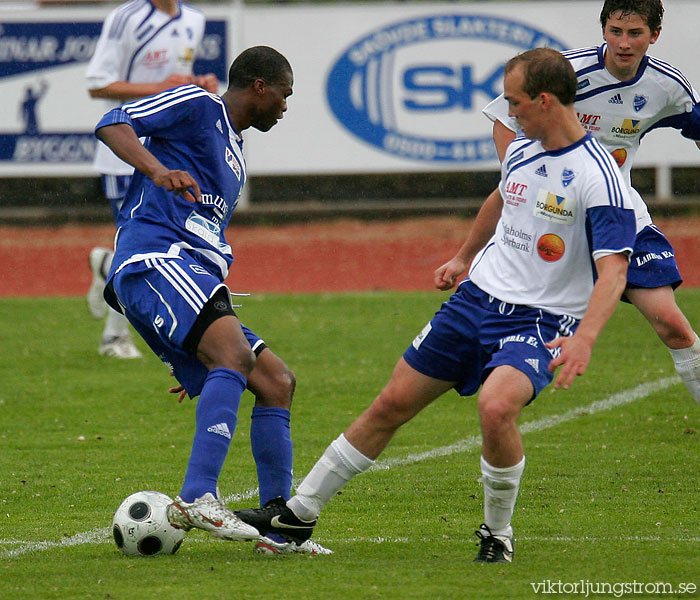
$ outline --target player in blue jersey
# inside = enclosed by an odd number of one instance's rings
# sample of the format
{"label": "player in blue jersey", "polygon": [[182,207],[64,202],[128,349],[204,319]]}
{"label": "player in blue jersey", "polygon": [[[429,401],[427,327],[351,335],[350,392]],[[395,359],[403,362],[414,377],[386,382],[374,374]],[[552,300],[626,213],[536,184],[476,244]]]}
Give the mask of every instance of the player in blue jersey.
{"label": "player in blue jersey", "polygon": [[[94,53],[86,71],[87,86],[91,97],[104,102],[106,107],[113,108],[126,101],[151,95],[184,84],[193,83],[212,92],[218,92],[218,80],[213,73],[193,75],[193,66],[196,53],[202,42],[205,26],[205,16],[201,11],[179,0],[130,0],[113,9],[106,18]],[[123,315],[107,308],[102,295],[113,255],[110,249],[95,246],[90,252],[89,261],[93,278],[87,297],[88,308],[94,317],[100,319],[107,316],[99,347],[99,355],[125,359],[139,358],[141,354],[132,342],[127,321]],[[104,195],[109,200],[115,222],[134,168],[118,158],[104,144],[97,144],[93,167],[100,173]]]}
{"label": "player in blue jersey", "polygon": [[[642,313],[670,352],[676,369],[690,394],[700,403],[700,340],[675,300],[674,290],[682,281],[671,244],[655,225],[641,196],[631,187],[630,172],[642,138],[655,128],[672,127],[700,145],[700,96],[679,70],[669,64],[647,55],[648,48],[659,38],[664,9],[661,0],[605,0],[600,16],[605,43],[601,46],[567,51],[563,54],[570,60],[577,74],[578,86],[575,108],[581,124],[604,145],[617,161],[629,187],[637,219],[637,239],[628,274],[628,284],[624,297]],[[501,157],[519,127],[507,114],[507,103],[499,97],[483,110],[494,122],[494,139]],[[476,252],[493,231],[497,217],[497,208],[486,206],[473,231],[472,253]]]}
{"label": "player in blue jersey", "polygon": [[[182,387],[189,397],[199,396],[193,446],[181,493],[167,511],[172,524],[186,530],[197,526],[225,539],[259,539],[258,531],[239,520],[218,497],[217,482],[236,424],[241,394],[247,386],[256,396],[250,439],[259,474],[261,501],[273,494],[289,494],[291,485],[292,447],[289,431],[289,411],[294,380],[284,363],[264,346],[259,338],[239,322],[232,307],[230,293],[224,282],[234,256],[223,235],[246,179],[241,132],[250,127],[266,132],[272,128],[287,110],[286,98],[292,94],[293,76],[289,62],[273,48],[259,46],[244,51],[230,66],[228,90],[220,97],[190,84],[114,108],[97,124],[96,135],[118,156],[136,168],[118,218],[114,257],[104,296],[113,309],[122,311],[158,357],[166,363]],[[262,540],[267,551],[328,553],[313,542],[306,546]]]}
{"label": "player in blue jersey", "polygon": [[[464,396],[478,393],[478,408],[483,438],[481,464],[485,495],[483,524],[477,532],[480,542],[478,562],[510,562],[513,558],[512,517],[525,462],[522,439],[516,423],[521,411],[554,377],[553,371],[560,366],[555,385],[566,388],[587,369],[593,344],[620,299],[635,236],[634,214],[629,205],[629,196],[617,165],[599,143],[582,129],[573,108],[577,82],[570,62],[553,49],[535,49],[513,58],[505,67],[505,90],[512,110],[531,139],[518,138],[510,145],[503,165],[501,183],[490,196],[501,204],[502,212],[497,231],[474,262],[469,275],[413,341],[395,367],[390,380],[369,408],[328,448],[287,502],[278,497],[263,508],[238,511],[240,518],[263,532],[276,532],[300,541],[310,536],[324,505],[354,476],[370,468],[398,429],[434,400],[452,388]],[[469,266],[461,252],[435,272],[436,287],[449,290]],[[598,277],[594,284],[593,261]]]}

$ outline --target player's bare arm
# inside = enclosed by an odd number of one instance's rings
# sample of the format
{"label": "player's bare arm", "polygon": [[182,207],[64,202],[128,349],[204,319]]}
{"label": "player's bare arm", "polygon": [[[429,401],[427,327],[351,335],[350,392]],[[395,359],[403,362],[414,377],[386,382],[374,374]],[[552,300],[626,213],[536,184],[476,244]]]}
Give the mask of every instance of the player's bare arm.
{"label": "player's bare arm", "polygon": [[141,144],[133,128],[124,122],[99,128],[96,133],[97,137],[103,142],[120,158],[150,178],[157,185],[178,195],[182,195],[185,200],[192,202],[201,201],[201,193],[198,184],[188,172],[168,169],[148,150]]}
{"label": "player's bare arm", "polygon": [[612,315],[625,289],[628,260],[627,254],[610,254],[595,261],[598,275],[587,309],[573,337],[559,337],[546,344],[550,348],[561,348],[560,355],[551,361],[548,368],[552,372],[561,365],[561,367],[554,384],[556,388],[568,389],[576,376],[583,375],[589,363],[593,346],[608,320]]}
{"label": "player's bare arm", "polygon": [[504,125],[500,120],[495,120],[493,127],[493,140],[496,147],[498,157],[500,162],[502,163],[508,146],[516,136],[516,133]]}
{"label": "player's bare arm", "polygon": [[[125,81],[116,81],[102,88],[88,90],[92,98],[103,98],[123,101],[150,96],[175,87],[188,84],[195,83],[195,78],[190,75],[180,74],[172,74],[164,80],[159,82],[145,83],[132,83]],[[211,92],[216,92],[218,87],[218,80],[217,85],[213,90],[208,88],[203,85],[197,84]],[[211,80],[202,80],[211,86]]]}
{"label": "player's bare arm", "polygon": [[468,268],[478,251],[485,246],[493,234],[501,214],[503,202],[499,190],[495,189],[487,198],[479,211],[466,240],[456,255],[449,261],[438,268],[434,273],[434,281],[435,287],[441,290],[451,289]]}
{"label": "player's bare arm", "polygon": [[194,84],[202,88],[211,93],[218,93],[219,83],[218,79],[215,74],[211,73],[207,73],[207,74],[195,76],[194,80]]}

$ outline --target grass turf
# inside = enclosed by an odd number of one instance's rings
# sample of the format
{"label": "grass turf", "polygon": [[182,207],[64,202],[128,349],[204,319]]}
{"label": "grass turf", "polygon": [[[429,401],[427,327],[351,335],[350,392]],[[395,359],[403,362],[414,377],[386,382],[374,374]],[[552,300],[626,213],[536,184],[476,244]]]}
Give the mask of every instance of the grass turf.
{"label": "grass turf", "polygon": [[[82,299],[0,299],[0,340],[3,346],[3,386],[0,390],[0,589],[2,597],[24,599],[243,598],[533,598],[539,583],[565,592],[588,583],[604,593],[587,597],[618,597],[623,584],[656,585],[664,582],[676,592],[662,597],[698,597],[689,584],[699,585],[696,547],[699,540],[698,465],[700,409],[678,382],[634,401],[597,413],[590,404],[675,374],[668,353],[635,310],[622,304],[596,346],[590,370],[567,392],[548,389],[522,414],[521,423],[548,423],[525,434],[527,465],[515,517],[516,558],[512,566],[473,564],[476,547],[473,532],[482,520],[482,494],[478,480],[478,444],[459,444],[479,432],[474,399],[447,393],[400,431],[381,459],[394,466],[357,477],[325,508],[314,538],[335,550],[332,556],[265,557],[254,554],[252,544],[218,542],[199,532],[188,534],[178,555],[148,559],[127,558],[117,551],[107,529],[122,498],[139,489],[157,489],[173,495],[179,490],[193,431],[195,402],[178,403],[166,390],[172,383],[164,366],[141,345],[145,358],[131,362],[100,358],[96,351],[102,324],[88,319]],[[335,295],[263,296],[246,299],[240,315],[296,373],[298,381],[293,413],[296,476],[304,475],[328,444],[366,407],[387,379],[397,358],[447,296],[437,293],[372,293]],[[221,479],[222,491],[236,508],[255,505],[256,477],[248,442],[251,396],[246,394],[240,408],[239,423]],[[700,291],[680,290],[678,300],[693,324],[700,321]],[[568,421],[555,418],[576,409]]]}

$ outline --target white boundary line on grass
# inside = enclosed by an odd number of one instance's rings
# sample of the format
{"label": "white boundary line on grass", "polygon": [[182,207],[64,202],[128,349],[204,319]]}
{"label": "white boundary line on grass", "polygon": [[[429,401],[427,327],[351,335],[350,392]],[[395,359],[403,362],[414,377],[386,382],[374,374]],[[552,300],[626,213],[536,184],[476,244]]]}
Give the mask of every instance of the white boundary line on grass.
{"label": "white boundary line on grass", "polygon": [[[631,403],[667,388],[679,382],[678,376],[673,376],[642,384],[599,401],[572,409],[560,415],[554,415],[523,423],[519,428],[523,435],[543,431],[585,415],[598,413]],[[31,552],[95,543],[106,543],[111,537],[110,528],[98,528],[90,531],[76,534],[57,541],[26,542],[21,540],[0,539],[0,558],[11,558]],[[371,470],[384,470],[413,464],[433,458],[467,452],[481,446],[481,436],[470,436],[453,444],[437,448],[423,453],[411,454],[402,458],[395,458],[378,461]],[[257,495],[257,488],[230,495],[225,498],[226,502],[238,502],[249,499]],[[698,538],[679,538],[678,541],[698,541]],[[19,547],[3,551],[2,547],[19,545]],[[647,541],[647,538],[633,537],[629,540]],[[556,539],[560,538],[522,538],[535,540]],[[376,543],[387,541],[383,538],[377,538]],[[365,541],[375,541],[373,538]]]}

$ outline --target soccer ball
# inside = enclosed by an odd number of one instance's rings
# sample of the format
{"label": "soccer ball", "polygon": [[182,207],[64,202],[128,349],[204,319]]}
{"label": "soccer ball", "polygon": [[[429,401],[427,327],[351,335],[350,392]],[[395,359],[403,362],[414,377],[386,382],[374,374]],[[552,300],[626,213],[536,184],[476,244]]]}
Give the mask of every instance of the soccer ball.
{"label": "soccer ball", "polygon": [[112,533],[117,546],[124,554],[131,556],[152,556],[160,554],[173,554],[179,549],[184,537],[183,530],[172,527],[167,519],[166,507],[174,501],[165,494],[154,491],[141,491],[128,496],[121,504],[115,513],[112,524]]}

